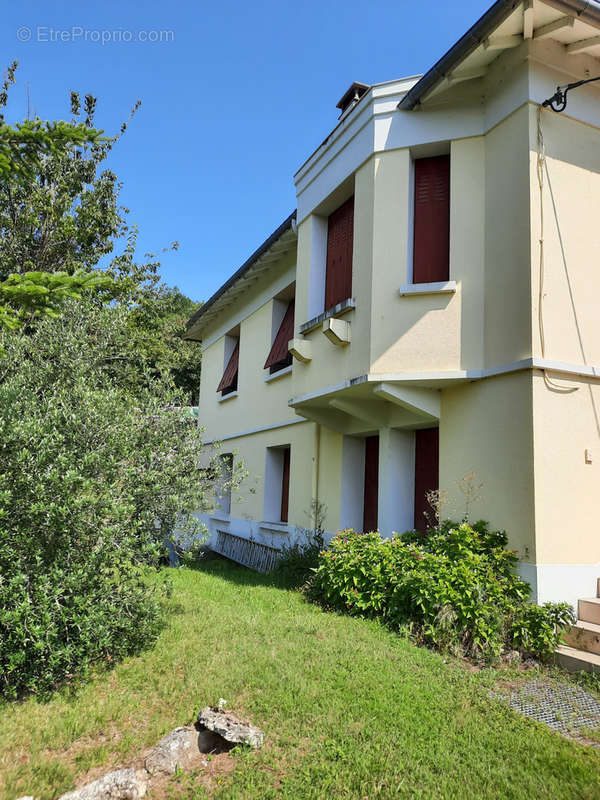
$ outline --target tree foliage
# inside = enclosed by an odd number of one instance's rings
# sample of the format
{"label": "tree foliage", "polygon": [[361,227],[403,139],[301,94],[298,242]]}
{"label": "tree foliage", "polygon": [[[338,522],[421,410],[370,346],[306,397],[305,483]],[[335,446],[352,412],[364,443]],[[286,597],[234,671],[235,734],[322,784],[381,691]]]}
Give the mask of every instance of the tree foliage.
{"label": "tree foliage", "polygon": [[[129,335],[128,311],[123,307],[69,300],[60,316],[40,319],[32,333],[4,333],[0,338],[3,352],[0,358],[0,688],[9,697],[29,691],[48,691],[96,661],[110,662],[149,643],[160,629],[165,590],[148,582],[148,567],[157,564],[165,540],[176,530],[188,538],[197,528],[194,512],[207,509],[218,462],[201,471],[197,466],[201,431],[169,380],[150,376],[153,365],[140,362],[140,353]],[[140,369],[149,373],[146,387],[139,380]]]}
{"label": "tree foliage", "polygon": [[[106,160],[140,106],[138,101],[116,135],[106,137],[95,126],[97,98],[70,92],[70,122],[43,123],[40,119],[28,120],[11,128],[0,118],[0,156],[6,149],[8,170],[0,184],[0,326],[14,328],[38,315],[55,313],[65,297],[79,297],[91,289],[101,289],[130,310],[129,329],[141,351],[140,363],[151,364],[151,375],[170,376],[185,393],[185,403],[192,404],[198,392],[201,354],[199,347],[182,339],[186,320],[197,306],[177,289],[170,289],[160,282],[158,257],[149,253],[141,263],[136,260],[137,226],[128,220],[128,210],[119,203],[121,185],[114,173],[106,167]],[[16,62],[9,69],[0,94],[0,111],[7,104],[9,86],[14,82]],[[178,249],[175,241],[168,249]],[[147,377],[140,371],[140,382]]]}
{"label": "tree foliage", "polygon": [[[0,116],[0,693],[11,698],[30,692],[47,692],[99,662],[110,663],[147,645],[159,633],[167,590],[148,573],[159,562],[167,538],[193,536],[197,528],[195,512],[206,510],[220,466],[216,457],[199,470],[200,429],[186,407],[199,380],[200,350],[183,341],[184,318],[194,309],[190,299],[160,283],[158,260],[152,255],[140,264],[136,259],[137,230],[118,201],[120,185],[112,171],[100,167],[120,135],[106,139],[94,126],[95,98],[71,94],[71,122],[45,123],[36,118],[11,127]],[[7,90],[15,75],[13,64],[0,92],[0,111],[6,103]]]}

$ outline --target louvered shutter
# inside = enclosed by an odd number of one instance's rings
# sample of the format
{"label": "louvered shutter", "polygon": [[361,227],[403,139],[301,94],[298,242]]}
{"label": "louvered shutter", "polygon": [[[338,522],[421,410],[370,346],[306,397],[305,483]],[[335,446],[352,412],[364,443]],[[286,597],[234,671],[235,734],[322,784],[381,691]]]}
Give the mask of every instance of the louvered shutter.
{"label": "louvered shutter", "polygon": [[427,500],[427,493],[439,489],[439,428],[416,430],[415,435],[415,491],[414,514],[414,526],[416,530],[425,531],[429,524],[428,518],[433,521],[434,511]]}
{"label": "louvered shutter", "polygon": [[295,304],[293,300],[289,305],[274,340],[270,351],[264,365],[264,369],[271,368],[271,373],[290,365],[292,362],[292,357],[288,350],[288,343],[293,338],[294,328],[294,314]]}
{"label": "louvered shutter", "polygon": [[239,361],[239,339],[228,362],[221,380],[217,388],[217,392],[221,392],[224,394],[230,393],[237,390]]}
{"label": "louvered shutter", "polygon": [[446,155],[415,160],[413,272],[413,283],[441,282],[449,280],[450,174],[450,157]]}
{"label": "louvered shutter", "polygon": [[363,532],[371,532],[377,530],[378,526],[378,482],[379,460],[379,438],[377,435],[365,438],[365,464],[364,489]]}
{"label": "louvered shutter", "polygon": [[328,228],[326,270],[325,305],[326,311],[352,296],[352,265],[353,243],[354,209],[354,195],[328,217]]}

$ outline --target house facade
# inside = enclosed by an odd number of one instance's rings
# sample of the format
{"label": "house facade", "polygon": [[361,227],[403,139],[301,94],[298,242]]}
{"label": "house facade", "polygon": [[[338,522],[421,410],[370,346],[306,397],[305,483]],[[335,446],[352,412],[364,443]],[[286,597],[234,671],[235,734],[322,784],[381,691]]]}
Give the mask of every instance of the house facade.
{"label": "house facade", "polygon": [[315,503],[321,509],[325,531],[379,529],[384,536],[427,524],[433,490],[438,490],[444,516],[488,520],[493,527],[505,529],[537,602],[595,597],[600,570],[600,532],[597,525],[600,470],[600,81],[570,91],[566,111],[558,114],[540,105],[562,85],[600,75],[600,3],[583,0],[499,0],[427,74],[370,86],[354,83],[339,102],[338,124],[294,175],[298,207],[188,323],[187,338],[203,342],[199,416],[209,449],[217,444],[225,465],[241,459],[248,473],[236,491],[218,496],[213,514],[204,516],[213,546],[225,553],[255,547],[263,559],[315,523]]}

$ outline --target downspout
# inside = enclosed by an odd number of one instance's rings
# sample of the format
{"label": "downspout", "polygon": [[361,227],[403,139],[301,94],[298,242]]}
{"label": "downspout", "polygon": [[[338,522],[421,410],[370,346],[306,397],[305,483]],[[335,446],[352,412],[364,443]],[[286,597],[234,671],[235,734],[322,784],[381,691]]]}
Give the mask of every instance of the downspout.
{"label": "downspout", "polygon": [[321,426],[321,424],[315,423],[314,431],[313,454],[312,490],[312,500],[311,504],[312,508],[313,524],[315,531],[319,523],[319,470]]}

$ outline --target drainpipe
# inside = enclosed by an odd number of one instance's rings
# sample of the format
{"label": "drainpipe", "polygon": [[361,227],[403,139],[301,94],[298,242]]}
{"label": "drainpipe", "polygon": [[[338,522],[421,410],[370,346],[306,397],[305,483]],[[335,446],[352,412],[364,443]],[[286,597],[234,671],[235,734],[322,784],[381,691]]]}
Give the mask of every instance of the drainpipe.
{"label": "drainpipe", "polygon": [[313,454],[312,490],[312,497],[313,525],[316,530],[318,521],[319,487],[319,470],[320,448],[321,424],[315,423],[314,433]]}

